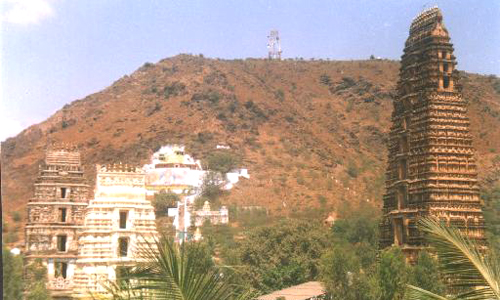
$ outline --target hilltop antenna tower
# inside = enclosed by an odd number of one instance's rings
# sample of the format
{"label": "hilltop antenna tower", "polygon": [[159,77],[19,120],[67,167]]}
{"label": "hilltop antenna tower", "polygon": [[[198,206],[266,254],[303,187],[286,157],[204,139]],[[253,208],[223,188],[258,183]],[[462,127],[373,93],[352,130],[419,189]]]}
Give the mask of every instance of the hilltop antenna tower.
{"label": "hilltop antenna tower", "polygon": [[271,31],[268,37],[268,46],[267,44],[268,52],[268,58],[271,59],[276,59],[281,60],[281,53],[282,53],[279,34],[278,30],[271,30]]}

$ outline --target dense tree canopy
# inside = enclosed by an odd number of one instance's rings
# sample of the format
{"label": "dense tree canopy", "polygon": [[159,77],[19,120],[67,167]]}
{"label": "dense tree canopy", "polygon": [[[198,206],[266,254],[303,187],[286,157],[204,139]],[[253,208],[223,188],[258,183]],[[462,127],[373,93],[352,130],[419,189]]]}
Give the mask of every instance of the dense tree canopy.
{"label": "dense tree canopy", "polygon": [[176,205],[177,201],[181,200],[180,199],[178,195],[172,192],[166,192],[165,190],[161,190],[160,192],[155,194],[152,203],[155,209],[156,216],[159,217],[166,216],[168,211],[168,208],[177,206]]}
{"label": "dense tree canopy", "polygon": [[3,263],[3,299],[21,300],[23,291],[23,282],[22,278],[23,262],[22,257],[18,255],[17,256],[12,254],[9,249],[3,247],[2,251]]}
{"label": "dense tree canopy", "polygon": [[263,292],[269,292],[305,282],[311,280],[317,279],[319,272],[319,261],[322,254],[329,245],[328,230],[321,225],[310,222],[287,220],[272,226],[261,227],[251,231],[239,245],[237,255],[242,267],[242,272],[241,276],[255,288]]}

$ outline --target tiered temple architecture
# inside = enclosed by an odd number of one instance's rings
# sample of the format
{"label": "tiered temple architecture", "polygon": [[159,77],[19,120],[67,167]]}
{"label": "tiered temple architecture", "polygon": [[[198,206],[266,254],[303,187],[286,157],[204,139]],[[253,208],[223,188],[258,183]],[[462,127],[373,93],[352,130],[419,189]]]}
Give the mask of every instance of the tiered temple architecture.
{"label": "tiered temple architecture", "polygon": [[400,70],[400,78],[398,82],[390,135],[388,165],[386,175],[386,192],[384,196],[383,220],[380,226],[380,245],[382,249],[394,244],[400,246],[410,261],[414,261],[419,250],[425,247],[425,242],[417,227],[417,222],[420,217],[432,215],[451,225],[458,227],[471,237],[480,240],[484,240],[484,221],[480,203],[475,160],[467,113],[467,103],[462,97],[453,49],[448,32],[443,23],[441,11],[436,7],[425,11],[415,18],[410,28],[410,34],[406,42]]}
{"label": "tiered temple architecture", "polygon": [[96,294],[106,293],[102,284],[110,280],[115,280],[123,268],[134,265],[140,258],[139,252],[150,244],[154,244],[155,236],[157,235],[154,208],[146,198],[145,177],[145,172],[136,167],[122,164],[114,164],[105,166],[97,166],[97,176],[95,194],[95,199],[90,201],[86,214],[84,230],[79,239],[79,253],[77,263],[77,270],[74,277],[75,287],[75,297],[87,297],[89,292]]}
{"label": "tiered temple architecture", "polygon": [[79,152],[66,146],[53,147],[47,151],[44,165],[40,167],[39,175],[34,185],[34,197],[30,199],[27,205],[28,221],[26,225],[26,258],[31,261],[37,258],[42,259],[48,270],[48,287],[54,298],[66,298],[72,294],[74,273],[78,250],[78,233],[82,228],[84,222],[85,210],[88,204],[88,186],[84,177]]}

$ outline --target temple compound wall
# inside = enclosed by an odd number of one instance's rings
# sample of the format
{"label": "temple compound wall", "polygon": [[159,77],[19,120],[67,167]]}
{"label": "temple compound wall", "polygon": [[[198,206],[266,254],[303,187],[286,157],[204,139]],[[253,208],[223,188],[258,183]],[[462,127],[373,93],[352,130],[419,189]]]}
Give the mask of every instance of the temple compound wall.
{"label": "temple compound wall", "polygon": [[121,268],[133,266],[140,258],[140,251],[147,248],[148,244],[153,244],[157,235],[154,209],[151,204],[146,198],[145,174],[142,169],[132,166],[121,164],[97,166],[97,176],[95,194],[95,199],[91,200],[86,212],[84,228],[79,238],[79,250],[74,279],[75,287],[75,297],[86,297],[89,292],[96,293],[106,293],[102,283],[115,280],[119,274]]}
{"label": "temple compound wall", "polygon": [[419,250],[427,245],[417,226],[418,219],[430,215],[438,218],[447,224],[455,226],[480,242],[484,240],[484,221],[479,196],[476,166],[466,102],[462,97],[454,50],[440,10],[436,7],[425,11],[413,20],[402,58],[390,133],[388,163],[386,175],[386,192],[384,196],[383,219],[380,225],[380,245],[382,249],[395,244],[400,246],[410,261],[415,260]]}
{"label": "temple compound wall", "polygon": [[48,270],[48,288],[55,298],[64,298],[70,296],[74,285],[74,275],[78,251],[78,234],[82,230],[85,216],[85,210],[88,204],[88,192],[89,186],[85,180],[79,152],[69,147],[63,146],[58,147],[53,146],[47,150],[44,163],[40,166],[39,173],[34,185],[34,195],[27,203],[27,214],[28,218],[25,230],[26,244],[26,257],[29,262],[37,258],[42,259]]}

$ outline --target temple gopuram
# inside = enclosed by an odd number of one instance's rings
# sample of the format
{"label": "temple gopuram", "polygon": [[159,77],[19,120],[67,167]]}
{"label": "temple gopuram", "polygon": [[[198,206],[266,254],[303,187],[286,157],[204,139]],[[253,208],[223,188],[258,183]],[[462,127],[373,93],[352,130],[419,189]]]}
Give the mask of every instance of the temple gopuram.
{"label": "temple gopuram", "polygon": [[142,259],[141,251],[148,248],[150,244],[154,246],[157,234],[154,208],[146,198],[145,175],[144,171],[137,167],[124,164],[112,164],[103,166],[97,165],[97,172],[95,197],[87,207],[84,228],[79,237],[79,249],[74,278],[74,298],[88,298],[89,292],[95,295],[108,296],[105,287],[108,282],[116,280],[125,269],[132,267]]}
{"label": "temple gopuram", "polygon": [[467,114],[467,101],[462,98],[461,88],[452,44],[447,30],[444,25],[441,11],[436,6],[423,12],[413,20],[402,58],[396,96],[394,103],[388,150],[388,164],[386,174],[386,192],[383,198],[383,219],[380,225],[380,249],[395,245],[401,247],[410,263],[416,260],[419,250],[427,245],[416,225],[420,217],[433,216],[466,232],[473,239],[484,240],[484,221],[481,207],[472,139],[469,128],[470,124]]}
{"label": "temple gopuram", "polygon": [[27,212],[28,220],[26,226],[26,257],[28,262],[38,258],[42,260],[48,271],[48,288],[55,299],[66,299],[72,294],[74,284],[73,280],[78,252],[78,234],[83,227],[85,215],[85,210],[88,204],[88,193],[89,187],[85,179],[79,152],[68,146],[54,146],[47,150],[44,164],[40,168],[39,175],[34,185],[34,195],[27,204]]}

